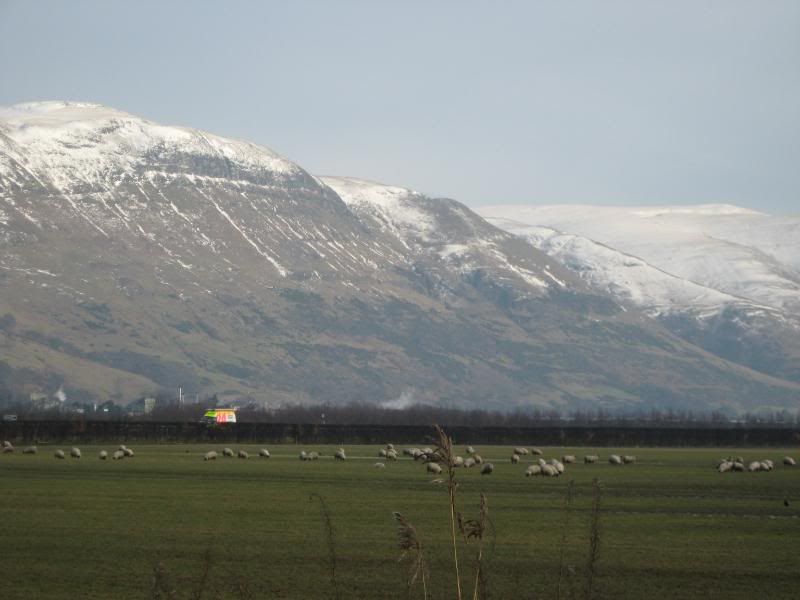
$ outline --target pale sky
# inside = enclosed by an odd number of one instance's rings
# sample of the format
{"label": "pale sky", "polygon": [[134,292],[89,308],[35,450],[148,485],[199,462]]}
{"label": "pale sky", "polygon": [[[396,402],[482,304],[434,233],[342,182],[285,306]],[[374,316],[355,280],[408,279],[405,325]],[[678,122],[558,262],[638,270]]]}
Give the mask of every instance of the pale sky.
{"label": "pale sky", "polygon": [[473,206],[500,203],[678,204],[727,202],[774,213],[800,213],[800,2],[779,0],[534,2],[288,0],[284,2],[72,1],[0,0],[0,104],[57,99],[100,102],[166,124],[185,125],[264,144],[316,174],[348,175],[405,186],[430,194],[455,198]]}

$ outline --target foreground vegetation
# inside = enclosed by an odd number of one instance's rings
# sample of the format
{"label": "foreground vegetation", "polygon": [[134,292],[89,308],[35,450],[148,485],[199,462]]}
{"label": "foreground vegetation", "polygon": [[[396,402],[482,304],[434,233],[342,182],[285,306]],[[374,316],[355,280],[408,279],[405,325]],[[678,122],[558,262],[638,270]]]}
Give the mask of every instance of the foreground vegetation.
{"label": "foreground vegetation", "polygon": [[[83,459],[54,460],[52,447],[40,446],[38,455],[0,455],[0,561],[4,598],[407,598],[412,556],[399,563],[396,511],[412,524],[424,553],[428,598],[455,598],[452,534],[446,472],[441,483],[432,483],[423,466],[406,458],[376,469],[378,446],[349,446],[347,461],[333,461],[334,447],[306,447],[324,455],[317,462],[298,461],[299,446],[272,446],[272,459],[255,458],[258,446],[244,446],[252,458],[202,461],[209,446],[175,445],[131,446],[137,451],[134,459],[98,461],[99,447],[82,447]],[[800,587],[800,468],[785,468],[778,463],[791,450],[737,449],[618,449],[638,456],[637,464],[614,467],[604,462],[612,449],[545,448],[545,457],[600,453],[601,465],[570,464],[561,478],[523,477],[530,455],[517,465],[510,464],[511,447],[478,447],[479,452],[496,465],[493,475],[481,476],[478,469],[457,469],[457,507],[466,519],[480,520],[480,496],[483,491],[489,508],[483,544],[459,542],[460,572],[465,598],[472,597],[476,558],[481,547],[481,598],[584,598],[590,569],[595,598],[795,598]],[[777,462],[772,473],[716,473],[715,459],[731,454]],[[595,562],[590,561],[592,480],[598,478],[602,488]],[[420,576],[410,591],[413,597],[423,597]]]}

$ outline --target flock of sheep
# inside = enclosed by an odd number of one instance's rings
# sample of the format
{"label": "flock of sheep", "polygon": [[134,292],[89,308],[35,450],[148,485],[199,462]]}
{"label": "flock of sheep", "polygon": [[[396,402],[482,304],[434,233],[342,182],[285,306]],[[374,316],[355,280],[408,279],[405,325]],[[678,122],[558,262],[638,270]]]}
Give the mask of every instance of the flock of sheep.
{"label": "flock of sheep", "polygon": [[[576,456],[569,454],[547,460],[542,457],[542,450],[535,448],[515,447],[511,456],[511,463],[516,465],[526,456],[540,456],[534,463],[527,466],[524,473],[526,477],[538,476],[557,477],[565,472],[565,465],[577,462]],[[741,456],[733,457],[729,456],[719,460],[716,467],[718,473],[770,471],[774,469],[774,461],[767,459],[746,463]],[[437,475],[442,474],[441,458],[433,448],[420,448],[403,448],[402,454],[424,464],[428,474]],[[494,472],[494,463],[486,462],[472,446],[466,446],[465,451],[466,458],[459,456],[452,456],[452,466],[466,468],[479,466],[481,475],[488,475]],[[389,443],[378,451],[378,457],[387,461],[398,461],[399,455],[393,444]],[[609,465],[624,465],[636,463],[636,456],[611,454],[608,458]],[[134,451],[123,444],[110,455],[113,461],[133,457]],[[241,449],[236,452],[227,447],[222,450],[222,457],[236,457],[247,460],[250,456],[247,451]],[[320,459],[320,452],[303,450],[298,454],[301,461],[314,461]],[[599,455],[590,454],[583,457],[583,462],[588,465],[598,463],[600,459]],[[335,460],[342,461],[348,459],[344,448],[339,448],[333,455]],[[12,453],[16,450],[8,440],[2,443],[2,454]],[[203,461],[217,460],[219,454],[214,450],[204,453]],[[782,461],[785,467],[794,467],[796,463],[795,459],[786,455]],[[24,447],[21,454],[35,454],[39,451],[36,445]],[[69,453],[70,457],[76,459],[82,458],[81,450],[74,446]],[[262,458],[270,458],[270,451],[262,447],[257,454]],[[59,448],[54,453],[55,459],[66,459],[66,453]],[[101,460],[108,460],[109,453],[102,449],[97,456]],[[377,462],[372,465],[380,470],[386,467],[385,462]]]}
{"label": "flock of sheep", "polygon": [[[717,470],[719,473],[734,472],[749,472],[770,471],[774,469],[774,464],[772,460],[768,459],[757,461],[752,461],[746,465],[742,456],[736,457],[728,457],[720,459],[717,464]],[[795,459],[786,455],[783,459],[784,466],[789,467],[794,467],[796,463]]]}

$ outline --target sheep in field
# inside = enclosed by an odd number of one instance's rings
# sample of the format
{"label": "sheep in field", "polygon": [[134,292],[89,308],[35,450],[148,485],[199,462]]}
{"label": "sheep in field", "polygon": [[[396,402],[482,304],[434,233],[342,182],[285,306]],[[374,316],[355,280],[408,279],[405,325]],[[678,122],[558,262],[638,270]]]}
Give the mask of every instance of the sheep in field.
{"label": "sheep in field", "polygon": [[545,466],[547,463],[543,458],[539,458],[538,460],[537,458],[537,464],[541,467]]}
{"label": "sheep in field", "polygon": [[218,456],[217,452],[215,451],[209,451],[204,454],[203,460],[206,461],[216,460]]}
{"label": "sheep in field", "polygon": [[70,452],[70,456],[73,458],[80,459],[82,455],[80,449],[76,447],[73,447]]}
{"label": "sheep in field", "polygon": [[719,473],[724,473],[732,470],[733,468],[733,464],[735,463],[728,461],[723,461],[718,465],[717,469]]}
{"label": "sheep in field", "polygon": [[320,456],[318,452],[314,451],[308,453],[307,458],[307,459],[311,461],[318,460]]}
{"label": "sheep in field", "polygon": [[541,456],[543,453],[541,449],[537,448],[533,448],[529,451],[534,455]]}
{"label": "sheep in field", "polygon": [[576,459],[574,455],[564,455],[563,454],[561,463],[562,462],[565,464],[572,464],[576,462]]}
{"label": "sheep in field", "polygon": [[342,461],[346,460],[346,454],[344,449],[340,447],[336,452],[333,457],[337,460],[341,460]]}
{"label": "sheep in field", "polygon": [[615,454],[613,454],[609,456],[609,464],[614,465],[620,465],[622,464],[622,460],[620,456]]}
{"label": "sheep in field", "polygon": [[542,469],[540,465],[536,464],[531,464],[533,465],[529,465],[525,472],[525,476],[528,477],[539,475],[542,473]]}
{"label": "sheep in field", "polygon": [[636,456],[630,455],[626,455],[622,457],[622,459],[624,464],[632,464],[636,462]]}
{"label": "sheep in field", "polygon": [[223,456],[226,457],[234,457],[235,455],[232,449],[227,447],[223,449]]}
{"label": "sheep in field", "polygon": [[529,453],[528,449],[523,447],[516,447],[518,448],[514,448],[514,453],[521,456],[526,455],[530,454]]}
{"label": "sheep in field", "polygon": [[387,460],[394,461],[398,460],[398,456],[397,451],[392,448],[393,449],[388,449],[386,452],[386,456]]}
{"label": "sheep in field", "polygon": [[466,453],[471,455],[475,453],[475,451],[473,447],[471,446],[467,446],[466,449]]}
{"label": "sheep in field", "polygon": [[128,448],[124,445],[120,445],[118,449],[120,451],[124,453],[127,449]]}
{"label": "sheep in field", "polygon": [[732,465],[732,470],[736,472],[744,472],[745,470],[745,466],[743,462],[739,461],[734,461]]}
{"label": "sheep in field", "polygon": [[104,450],[103,450],[99,452],[98,457],[101,460],[107,460],[108,456],[108,452]]}
{"label": "sheep in field", "polygon": [[541,471],[542,475],[551,477],[555,476],[559,476],[560,474],[557,469],[553,465],[546,464],[541,467]]}
{"label": "sheep in field", "polygon": [[796,460],[789,456],[784,456],[783,461],[784,466],[796,466]]}
{"label": "sheep in field", "polygon": [[747,470],[750,472],[756,472],[762,470],[762,466],[761,462],[757,461],[753,461],[747,466]]}
{"label": "sheep in field", "polygon": [[35,446],[28,446],[23,449],[22,453],[25,454],[35,454],[38,452],[38,448]]}
{"label": "sheep in field", "polygon": [[4,440],[2,445],[4,448],[6,447],[10,447],[13,445],[8,440]]}
{"label": "sheep in field", "polygon": [[387,451],[384,449],[380,449],[378,452],[378,457],[383,458],[385,458],[387,454]]}
{"label": "sheep in field", "polygon": [[483,459],[482,458],[479,454],[476,453],[472,455],[473,460],[474,458],[475,464],[481,464],[483,463]]}
{"label": "sheep in field", "polygon": [[481,475],[489,475],[493,473],[494,469],[494,465],[491,463],[484,463],[480,471]]}
{"label": "sheep in field", "polygon": [[301,451],[299,454],[299,459],[304,461],[309,459],[308,458],[307,454],[305,451]]}
{"label": "sheep in field", "polygon": [[774,462],[770,459],[765,459],[763,462],[767,464],[770,470],[774,468]]}
{"label": "sheep in field", "polygon": [[438,464],[434,462],[430,462],[426,463],[426,470],[428,473],[435,474],[441,474],[442,471],[442,467]]}
{"label": "sheep in field", "polygon": [[385,464],[381,462],[376,462],[373,466],[375,467],[373,468],[383,469],[385,468]]}
{"label": "sheep in field", "polygon": [[476,463],[474,459],[475,458],[469,457],[464,460],[463,465],[465,468],[469,468],[473,467]]}
{"label": "sheep in field", "polygon": [[8,442],[4,442],[4,445],[2,451],[4,454],[9,453],[13,453],[14,451],[14,447]]}
{"label": "sheep in field", "polygon": [[263,448],[259,450],[259,457],[268,458],[271,456],[268,450]]}
{"label": "sheep in field", "polygon": [[60,449],[55,451],[54,456],[57,459],[63,459],[65,458],[65,454],[64,451]]}
{"label": "sheep in field", "polygon": [[556,459],[551,459],[550,464],[552,466],[557,470],[559,474],[563,474],[565,470],[564,464]]}
{"label": "sheep in field", "polygon": [[116,450],[112,455],[112,460],[119,460],[124,459],[125,455],[124,451],[120,450]]}
{"label": "sheep in field", "polygon": [[773,467],[770,465],[770,461],[760,461],[762,471],[771,471]]}
{"label": "sheep in field", "polygon": [[520,457],[518,454],[514,453],[513,455],[512,453],[511,460],[512,464],[516,464],[519,463]]}
{"label": "sheep in field", "polygon": [[392,443],[387,443],[386,445],[386,449],[387,451],[394,450],[396,449]]}
{"label": "sheep in field", "polygon": [[125,457],[134,457],[134,451],[131,449],[126,447],[123,451]]}
{"label": "sheep in field", "polygon": [[598,462],[599,460],[599,456],[595,455],[587,455],[585,456],[584,457],[584,463],[587,464],[594,464]]}
{"label": "sheep in field", "polygon": [[243,450],[239,450],[237,454],[237,457],[241,459],[247,459],[249,458],[249,454],[247,451]]}

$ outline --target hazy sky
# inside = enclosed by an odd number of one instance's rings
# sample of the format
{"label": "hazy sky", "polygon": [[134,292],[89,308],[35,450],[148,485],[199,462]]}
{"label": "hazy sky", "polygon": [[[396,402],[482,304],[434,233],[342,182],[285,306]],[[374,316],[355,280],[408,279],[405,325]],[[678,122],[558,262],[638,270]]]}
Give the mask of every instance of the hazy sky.
{"label": "hazy sky", "polygon": [[408,186],[426,193],[456,198],[472,205],[509,202],[627,204],[728,202],[776,213],[800,213],[800,2],[771,0],[583,2],[350,1],[220,2],[139,1],[51,2],[0,0],[0,104],[47,99],[95,100],[163,123],[186,125],[265,144],[315,173],[349,175]]}

